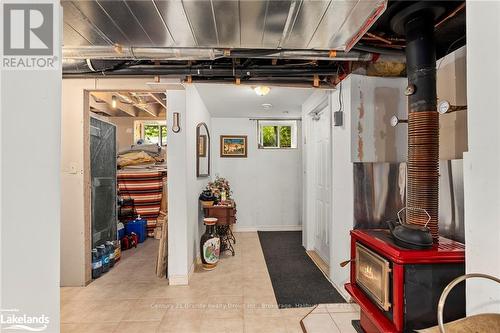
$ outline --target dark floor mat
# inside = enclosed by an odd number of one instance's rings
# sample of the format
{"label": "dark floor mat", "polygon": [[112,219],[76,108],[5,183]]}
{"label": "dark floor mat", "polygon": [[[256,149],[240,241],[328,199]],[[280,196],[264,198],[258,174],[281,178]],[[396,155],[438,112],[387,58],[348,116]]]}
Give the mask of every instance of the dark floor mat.
{"label": "dark floor mat", "polygon": [[309,257],[302,245],[302,232],[298,231],[277,231],[275,232],[258,232],[261,245],[277,301],[280,308],[299,307],[307,307],[319,304],[328,303],[345,303],[343,298],[326,278],[320,270]]}

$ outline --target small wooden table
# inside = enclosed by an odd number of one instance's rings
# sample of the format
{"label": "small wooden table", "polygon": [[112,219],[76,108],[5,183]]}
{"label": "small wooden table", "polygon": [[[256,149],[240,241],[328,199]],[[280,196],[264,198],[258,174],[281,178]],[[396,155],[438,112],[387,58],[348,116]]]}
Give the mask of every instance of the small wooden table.
{"label": "small wooden table", "polygon": [[221,253],[225,251],[230,251],[234,257],[235,253],[232,243],[236,243],[236,240],[232,232],[231,227],[237,220],[236,215],[236,205],[234,201],[232,201],[228,204],[223,205],[205,206],[203,207],[205,218],[217,218],[217,233],[219,234],[221,241]]}

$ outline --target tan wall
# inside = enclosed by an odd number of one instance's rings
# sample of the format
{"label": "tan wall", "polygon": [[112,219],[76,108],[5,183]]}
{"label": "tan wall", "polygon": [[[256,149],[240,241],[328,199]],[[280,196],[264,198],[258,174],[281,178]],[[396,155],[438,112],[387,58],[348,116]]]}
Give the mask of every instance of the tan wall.
{"label": "tan wall", "polygon": [[[437,74],[437,90],[438,100],[446,99],[453,105],[467,105],[466,57],[466,47],[463,47],[439,60],[436,65],[439,66]],[[468,151],[467,138],[467,111],[461,111],[440,116],[440,159],[444,160],[455,159],[463,159],[463,152]]]}
{"label": "tan wall", "polygon": [[117,131],[117,142],[118,152],[129,149],[131,145],[135,144],[134,135],[134,121],[143,120],[160,121],[165,119],[154,117],[108,117],[107,120],[112,123],[116,125]]}

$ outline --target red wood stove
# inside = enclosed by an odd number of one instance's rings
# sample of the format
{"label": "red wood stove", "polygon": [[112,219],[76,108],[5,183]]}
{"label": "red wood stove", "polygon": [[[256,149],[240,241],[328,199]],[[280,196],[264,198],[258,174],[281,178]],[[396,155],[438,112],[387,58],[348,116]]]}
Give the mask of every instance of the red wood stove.
{"label": "red wood stove", "polygon": [[[465,273],[465,248],[463,244],[441,237],[431,250],[413,250],[405,249],[395,244],[387,230],[352,230],[351,235],[351,249],[350,282],[344,286],[348,292],[359,305],[361,310],[360,323],[352,323],[359,332],[373,333],[410,332],[416,329],[431,327],[437,324],[437,304],[442,291],[451,280]],[[454,320],[465,316],[465,286],[454,288],[449,297],[445,311],[445,321]]]}

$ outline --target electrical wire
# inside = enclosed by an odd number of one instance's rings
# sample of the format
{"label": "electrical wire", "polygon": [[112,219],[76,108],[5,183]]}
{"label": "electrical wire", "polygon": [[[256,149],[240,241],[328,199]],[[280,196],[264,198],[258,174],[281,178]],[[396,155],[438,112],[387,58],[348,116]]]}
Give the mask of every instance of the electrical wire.
{"label": "electrical wire", "polygon": [[450,44],[450,45],[445,53],[445,54],[441,59],[436,70],[436,72],[438,71],[444,59],[454,45],[458,42],[465,38],[467,36],[464,36],[466,35],[462,36]]}

